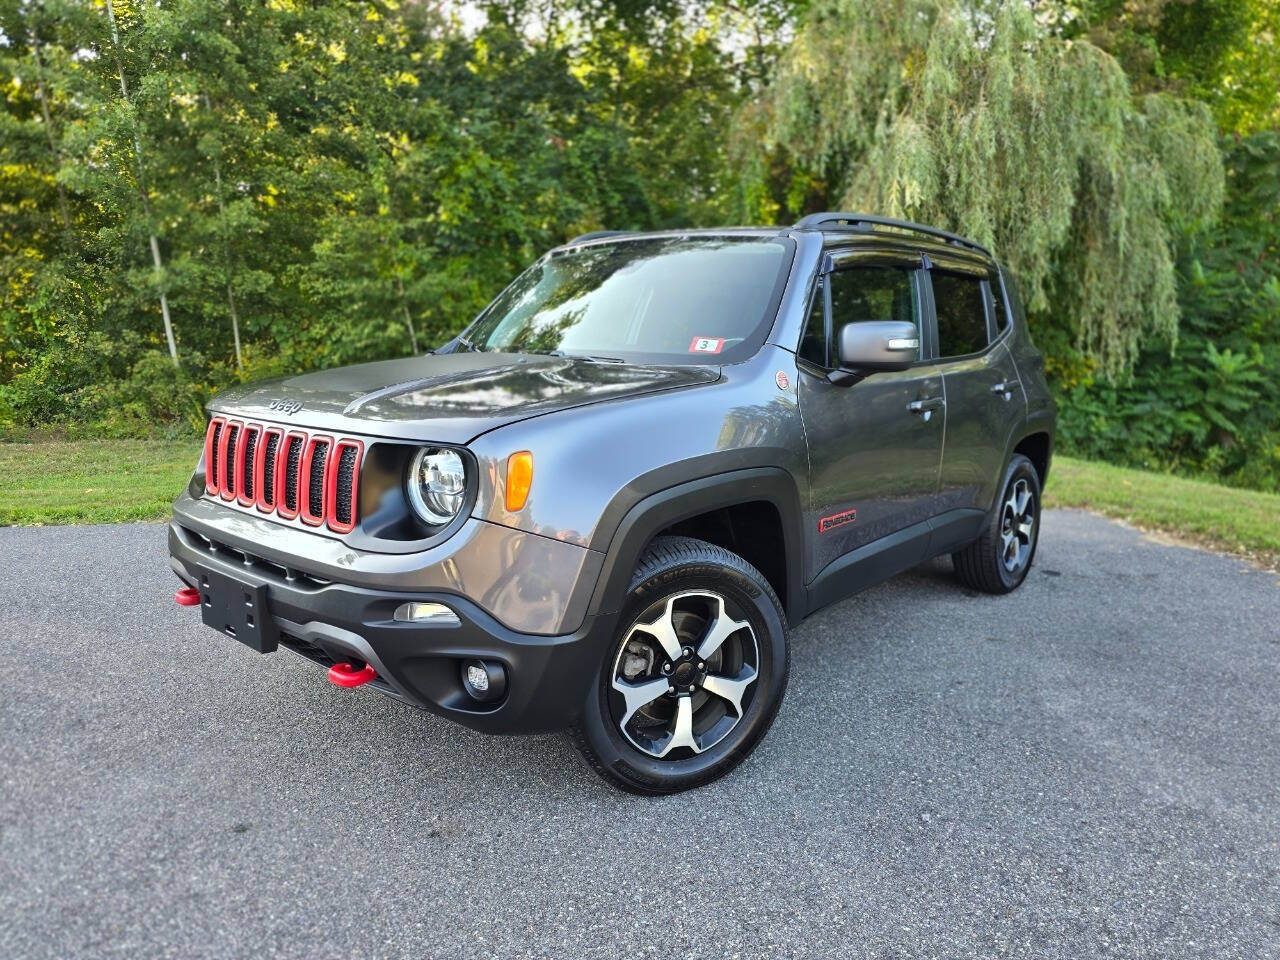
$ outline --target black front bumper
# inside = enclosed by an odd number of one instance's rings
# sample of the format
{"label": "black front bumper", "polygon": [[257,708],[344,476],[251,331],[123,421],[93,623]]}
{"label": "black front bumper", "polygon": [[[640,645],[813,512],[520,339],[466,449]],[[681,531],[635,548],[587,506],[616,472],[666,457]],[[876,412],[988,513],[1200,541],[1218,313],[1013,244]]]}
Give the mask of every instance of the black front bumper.
{"label": "black front bumper", "polygon": [[[370,686],[472,728],[490,733],[534,733],[561,730],[573,724],[593,685],[614,629],[615,614],[588,615],[577,632],[559,637],[523,634],[507,629],[466,597],[442,593],[391,593],[309,578],[251,558],[172,523],[168,534],[172,569],[189,586],[198,586],[201,570],[210,570],[266,590],[268,611],[279,633],[280,644],[324,666],[354,659],[369,663],[379,676]],[[495,705],[477,702],[464,691],[460,677],[461,662],[475,658],[500,661],[507,671],[506,693]],[[443,603],[458,615],[459,625],[427,625],[394,621],[394,609],[407,601]]]}

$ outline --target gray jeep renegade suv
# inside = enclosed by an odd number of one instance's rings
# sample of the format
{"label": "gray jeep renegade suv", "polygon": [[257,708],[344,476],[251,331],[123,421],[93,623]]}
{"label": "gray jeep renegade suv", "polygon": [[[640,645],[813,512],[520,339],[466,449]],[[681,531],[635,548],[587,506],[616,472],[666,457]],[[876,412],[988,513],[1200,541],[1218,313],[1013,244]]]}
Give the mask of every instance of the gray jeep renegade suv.
{"label": "gray jeep renegade suv", "polygon": [[334,684],[365,684],[483,732],[539,732],[568,729],[596,771],[627,791],[662,794],[700,785],[728,772],[760,741],[780,706],[788,676],[790,626],[821,607],[934,556],[950,553],[960,581],[977,590],[1007,594],[1025,579],[1036,551],[1041,490],[1049,467],[1056,413],[1010,276],[983,247],[942,230],[857,214],[809,215],[793,228],[588,234],[550,252],[512,282],[463,334],[431,355],[348,367],[228,391],[215,399],[203,457],[175,508],[168,538],[180,603],[201,607],[203,622],[266,654],[281,645],[328,668]]}

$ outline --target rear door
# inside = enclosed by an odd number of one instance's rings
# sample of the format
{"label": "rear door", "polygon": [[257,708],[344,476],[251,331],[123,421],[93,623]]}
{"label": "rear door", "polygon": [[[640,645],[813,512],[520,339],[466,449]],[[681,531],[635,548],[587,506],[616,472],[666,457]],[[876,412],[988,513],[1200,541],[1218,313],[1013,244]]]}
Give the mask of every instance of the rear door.
{"label": "rear door", "polygon": [[945,435],[938,499],[939,512],[947,512],[951,523],[940,527],[930,552],[938,553],[972,536],[997,495],[1010,438],[1025,417],[1025,400],[1017,369],[1009,348],[1010,319],[997,272],[958,261],[931,264],[928,287],[938,367],[943,377],[947,408]]}
{"label": "rear door", "polygon": [[[928,536],[926,520],[937,512],[936,497],[946,416],[941,373],[929,357],[921,256],[904,253],[868,252],[831,258],[811,306],[808,325],[798,350],[800,373],[796,391],[809,447],[811,492],[808,532],[810,582],[832,564],[882,554],[878,563],[904,569],[923,559]],[[827,375],[834,368],[833,335],[845,323],[872,320],[912,321],[922,335],[917,361],[908,371],[876,373],[851,387],[832,384]],[[839,593],[858,587],[841,579],[832,589]],[[915,526],[917,535],[901,532]]]}

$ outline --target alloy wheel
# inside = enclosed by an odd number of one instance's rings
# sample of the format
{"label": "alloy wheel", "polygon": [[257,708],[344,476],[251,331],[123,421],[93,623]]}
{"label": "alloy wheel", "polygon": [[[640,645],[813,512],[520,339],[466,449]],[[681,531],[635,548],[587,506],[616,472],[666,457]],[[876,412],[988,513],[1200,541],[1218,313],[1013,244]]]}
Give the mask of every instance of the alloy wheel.
{"label": "alloy wheel", "polygon": [[721,742],[740,722],[751,701],[759,669],[759,648],[753,628],[727,598],[711,591],[697,590],[675,593],[649,606],[624,635],[611,672],[610,712],[621,733],[635,748],[656,759],[678,759],[702,753]]}
{"label": "alloy wheel", "polygon": [[1013,574],[1018,573],[1028,562],[1031,555],[1037,517],[1035,497],[1027,480],[1020,477],[1010,486],[1007,499],[1003,503],[1000,535],[1001,545],[1001,559],[1006,572]]}

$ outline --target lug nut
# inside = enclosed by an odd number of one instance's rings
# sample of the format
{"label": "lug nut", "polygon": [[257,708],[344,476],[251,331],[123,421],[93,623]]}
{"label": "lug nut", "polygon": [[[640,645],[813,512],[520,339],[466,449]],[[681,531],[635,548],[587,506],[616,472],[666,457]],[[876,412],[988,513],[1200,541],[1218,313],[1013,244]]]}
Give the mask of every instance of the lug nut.
{"label": "lug nut", "polygon": [[670,674],[672,670],[672,665],[669,663],[663,665],[662,670],[663,674]]}

